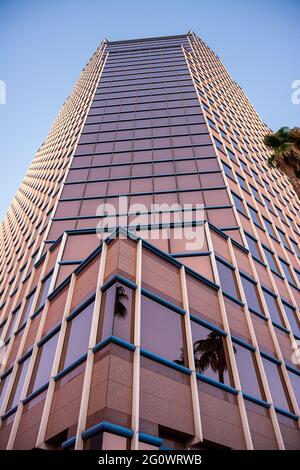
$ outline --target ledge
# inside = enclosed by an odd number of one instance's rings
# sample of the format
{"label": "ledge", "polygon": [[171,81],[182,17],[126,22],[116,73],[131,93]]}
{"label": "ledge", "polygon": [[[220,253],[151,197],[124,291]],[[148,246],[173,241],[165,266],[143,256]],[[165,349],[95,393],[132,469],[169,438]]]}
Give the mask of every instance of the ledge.
{"label": "ledge", "polygon": [[95,435],[105,431],[114,434],[125,437],[126,438],[132,438],[134,433],[133,433],[132,429],[127,428],[119,425],[114,424],[109,422],[103,421],[82,432],[81,436],[83,440],[87,440]]}

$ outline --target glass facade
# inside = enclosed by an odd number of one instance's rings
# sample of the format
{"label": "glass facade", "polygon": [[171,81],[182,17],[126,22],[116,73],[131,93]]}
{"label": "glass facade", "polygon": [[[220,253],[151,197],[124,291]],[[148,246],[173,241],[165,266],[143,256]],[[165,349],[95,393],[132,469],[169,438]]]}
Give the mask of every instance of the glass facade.
{"label": "glass facade", "polygon": [[[103,41],[89,61],[38,152],[0,228],[0,333],[5,349],[0,372],[0,449],[60,448],[97,449],[197,448],[271,449],[300,449],[299,416],[299,364],[296,345],[300,338],[299,307],[299,242],[300,236],[299,205],[288,179],[278,171],[267,166],[268,153],[262,139],[269,130],[213,51],[191,31],[186,35],[125,41]],[[187,231],[181,232],[182,204],[188,204]],[[196,228],[202,229],[202,241],[187,247]],[[114,210],[105,218],[100,209],[104,203]],[[148,238],[149,215],[155,205],[150,221],[154,229]],[[127,198],[127,206],[120,205],[119,195]],[[204,209],[198,213],[196,203]]]}

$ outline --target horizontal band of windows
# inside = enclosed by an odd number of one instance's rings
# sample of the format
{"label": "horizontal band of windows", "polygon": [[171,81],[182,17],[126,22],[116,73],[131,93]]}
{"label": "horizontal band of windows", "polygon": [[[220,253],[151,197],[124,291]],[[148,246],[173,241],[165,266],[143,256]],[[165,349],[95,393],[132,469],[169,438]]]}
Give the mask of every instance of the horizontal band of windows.
{"label": "horizontal band of windows", "polygon": [[[205,124],[192,124],[188,126],[190,128],[194,126],[196,127],[200,126],[203,128],[200,133],[198,129],[195,133],[190,130],[186,133],[170,134],[165,134],[157,136],[149,136],[136,137],[120,138],[116,137],[112,139],[111,137],[107,140],[94,140],[82,142],[78,142],[78,147],[85,145],[112,143],[119,142],[117,143],[132,141],[133,143],[147,139],[147,140],[151,140],[151,143],[154,144],[156,139],[173,138],[180,138],[200,136],[209,136],[207,129]],[[86,135],[92,135],[96,134],[98,137],[103,135],[101,134],[103,133],[93,132]],[[124,132],[121,130],[119,131],[111,131],[117,135],[120,132]],[[172,130],[172,127],[169,129]]]}
{"label": "horizontal band of windows", "polygon": [[[163,96],[165,100],[169,100],[168,95],[182,95],[189,94],[193,95],[192,97],[196,96],[192,86],[188,85],[186,87],[180,86],[177,87],[177,91],[170,87],[170,91],[166,88],[162,88],[160,89],[165,90],[160,93],[151,93],[148,89],[148,93],[138,93],[138,92],[134,95],[125,92],[113,92],[121,95],[118,97],[114,97],[112,93],[107,93],[105,97],[99,98],[99,94],[95,94],[94,98],[92,103],[99,103],[108,101],[122,100],[126,100],[126,104],[130,104],[129,100],[134,99],[138,99],[145,97],[154,97]],[[185,88],[190,88],[187,90],[183,89]],[[146,91],[145,89],[140,91]],[[129,92],[132,93],[134,92]]]}
{"label": "horizontal band of windows", "polygon": [[155,72],[157,69],[165,71],[176,69],[183,70],[187,70],[187,65],[183,54],[181,57],[159,58],[153,61],[148,60],[144,63],[140,64],[136,62],[132,64],[128,61],[125,62],[123,66],[120,62],[115,63],[110,61],[109,56],[102,73],[103,77],[119,75],[124,73],[124,76],[130,75],[132,72],[137,73],[143,73],[148,71],[152,72],[153,71]]}
{"label": "horizontal band of windows", "polygon": [[[211,186],[213,187],[201,188],[202,187],[197,188],[177,189],[167,190],[140,192],[130,192],[122,194],[123,198],[125,196],[129,197],[132,196],[158,195],[156,194],[171,194],[175,193],[177,194],[189,192],[198,192],[196,191],[202,192],[211,191],[226,190],[226,186]],[[86,201],[84,200],[94,200],[106,198],[106,199],[117,198],[121,195],[119,194],[100,194],[96,196],[85,196],[73,198],[63,198],[59,199],[59,202]],[[227,204],[228,207],[234,207],[230,204]],[[228,230],[232,230],[231,226]]]}
{"label": "horizontal band of windows", "polygon": [[[119,62],[123,63],[135,61],[139,62],[141,59],[145,59],[149,63],[151,63],[151,58],[154,57],[155,61],[160,60],[165,61],[166,58],[171,58],[171,60],[177,60],[184,57],[182,52],[180,44],[172,46],[166,46],[163,48],[156,47],[152,49],[146,48],[137,49],[133,50],[127,49],[114,51],[108,50],[109,54],[106,64],[110,65],[110,67],[116,66]],[[186,69],[187,65],[185,61]]]}
{"label": "horizontal band of windows", "polygon": [[142,75],[142,76],[137,75],[132,77],[128,76],[126,78],[122,77],[114,77],[110,79],[102,78],[100,82],[100,86],[108,84],[113,87],[116,86],[120,86],[121,83],[126,86],[131,85],[134,83],[138,83],[142,84],[151,82],[152,83],[168,81],[172,81],[176,78],[180,80],[185,79],[190,79],[190,75],[185,71],[180,71],[182,70],[171,73],[158,74],[150,77]]}
{"label": "horizontal band of windows", "polygon": [[[100,220],[104,218],[123,217],[135,216],[151,214],[152,215],[159,214],[163,215],[164,214],[177,214],[177,213],[181,214],[184,211],[180,208],[173,211],[167,210],[140,211],[139,213],[127,211],[122,213],[118,212],[115,214],[108,214],[104,216],[90,215],[81,216],[61,217],[55,217],[50,220],[54,221],[75,220],[80,220],[93,219]],[[233,207],[229,205],[224,205],[222,206],[206,206],[204,210],[208,210],[227,209]],[[206,219],[196,219],[192,221],[185,221],[184,224],[199,222]],[[192,213],[197,211],[197,208],[188,209],[183,210],[187,213],[193,212]],[[43,243],[54,243],[50,240],[47,240]],[[181,224],[184,222],[177,222],[177,224]],[[168,224],[168,221],[163,224],[165,225]],[[153,226],[157,224],[148,224]],[[92,229],[93,227],[90,228],[86,230]]]}
{"label": "horizontal band of windows", "polygon": [[115,75],[119,75],[125,71],[124,76],[128,76],[132,73],[136,74],[141,72],[144,73],[151,72],[149,73],[155,72],[158,70],[162,70],[167,71],[172,70],[175,68],[181,70],[186,70],[187,66],[185,60],[183,56],[171,57],[157,58],[153,60],[143,60],[145,61],[137,60],[129,60],[116,63],[112,61],[107,61],[103,70],[103,76],[107,78],[107,75],[114,77]]}
{"label": "horizontal band of windows", "polygon": [[[110,155],[113,153],[118,153],[118,154],[131,152],[136,153],[134,152],[139,152],[155,150],[162,151],[171,150],[175,151],[183,149],[190,149],[191,153],[195,150],[197,149],[201,149],[205,147],[209,147],[210,150],[213,151],[213,147],[212,144],[208,143],[204,143],[202,144],[179,145],[174,146],[162,147],[149,148],[149,146],[145,147],[146,148],[128,150],[108,151],[104,151],[100,152],[94,150],[79,154],[76,154],[75,157],[84,157],[89,156],[87,157],[98,155],[104,155],[108,154]],[[264,228],[262,230],[265,232]],[[83,144],[86,145],[90,145],[88,144]]]}
{"label": "horizontal band of windows", "polygon": [[[111,77],[113,79],[116,77],[120,77],[124,78],[129,77],[132,75],[143,75],[147,77],[162,72],[167,73],[170,71],[180,71],[184,72],[187,68],[183,58],[183,60],[177,60],[166,62],[158,61],[152,65],[148,61],[148,64],[133,65],[127,64],[129,65],[115,67],[113,66],[109,67],[109,66],[105,67],[102,73],[103,78]],[[100,81],[101,84],[101,78]]]}
{"label": "horizontal band of windows", "polygon": [[[117,130],[117,126],[119,123],[119,121],[111,121],[115,124],[115,128],[95,130],[89,131],[84,130],[80,135],[87,135],[97,133],[105,134],[106,132],[113,133],[111,132],[128,131],[137,131],[145,129],[160,129],[166,127],[166,126],[172,128],[172,129],[177,127],[198,125],[205,124],[205,122],[203,118],[200,123],[199,116],[192,115],[190,116],[194,118],[194,122],[182,123],[184,122],[178,123],[170,123],[155,125],[151,122],[151,126],[144,126],[136,127],[136,120],[131,120],[132,124],[130,127],[125,127]],[[86,123],[84,128],[97,125],[100,127],[104,124],[109,124],[106,122],[104,123]],[[167,118],[151,118],[151,121],[156,120],[166,119],[170,120],[175,118],[173,117],[169,117]],[[149,118],[144,118],[137,121],[138,123],[142,122],[146,120],[149,121]],[[186,119],[187,115],[182,115],[182,117]],[[130,120],[127,121],[130,122]]]}
{"label": "horizontal band of windows", "polygon": [[[120,84],[113,85],[103,86],[103,84],[97,89],[97,93],[95,95],[96,99],[104,99],[104,95],[108,98],[118,94],[122,97],[132,97],[139,96],[139,93],[147,92],[147,97],[152,91],[158,91],[157,94],[164,94],[167,89],[169,94],[171,89],[175,93],[181,90],[186,91],[185,88],[188,87],[192,91],[194,90],[192,82],[189,78],[184,78],[186,77],[178,78],[175,82],[172,77],[168,80],[158,79],[153,81],[139,80],[134,81],[130,84]],[[161,89],[161,93],[159,91]]]}
{"label": "horizontal band of windows", "polygon": [[[217,157],[214,155],[200,156],[180,157],[176,158],[176,157],[153,160],[131,161],[111,163],[106,163],[105,161],[103,165],[93,165],[95,166],[88,165],[71,167],[68,172],[76,172],[77,170],[88,169],[113,167],[126,166],[130,165],[134,167],[145,164],[162,163],[169,163],[186,162],[191,162],[195,161],[201,163],[207,160],[214,160],[217,165],[219,172],[219,167]],[[83,160],[87,157],[83,155],[75,155],[73,162],[80,161],[77,159],[83,159]],[[110,152],[105,155],[108,155],[108,158],[113,156],[116,154]],[[133,157],[136,152],[137,151],[133,151]],[[127,152],[123,151],[125,152],[120,152],[126,154]]]}
{"label": "horizontal band of windows", "polygon": [[142,90],[148,90],[149,86],[153,89],[161,89],[175,87],[179,86],[182,87],[189,86],[193,86],[191,79],[187,77],[180,80],[175,80],[171,78],[170,80],[154,80],[156,81],[146,80],[141,81],[139,80],[132,84],[114,85],[103,86],[103,84],[97,87],[95,96],[102,94],[115,93],[124,92],[122,91],[131,92]]}
{"label": "horizontal band of windows", "polygon": [[183,66],[179,65],[180,66],[172,66],[166,67],[166,71],[164,67],[157,67],[152,69],[150,68],[139,71],[129,71],[128,73],[124,72],[105,72],[105,69],[102,73],[101,79],[104,79],[114,81],[114,80],[122,77],[123,80],[127,78],[131,78],[133,77],[137,78],[144,75],[146,73],[152,77],[156,78],[155,77],[160,74],[164,76],[180,72],[184,72],[187,70],[187,66]]}
{"label": "horizontal band of windows", "polygon": [[[96,123],[113,123],[126,122],[129,120],[134,120],[136,124],[142,121],[151,119],[153,121],[163,118],[170,118],[170,119],[178,117],[195,117],[195,113],[189,111],[189,109],[197,110],[197,117],[204,117],[199,106],[189,106],[182,109],[177,107],[171,108],[165,108],[158,110],[157,109],[154,111],[163,111],[167,113],[168,110],[172,109],[176,114],[161,116],[153,116],[151,115],[147,117],[143,116],[141,117],[139,113],[145,113],[145,111],[128,112],[118,112],[118,119],[114,118],[110,120],[106,118],[113,114],[114,117],[116,112],[110,113],[98,113],[89,114],[85,123],[85,125],[95,124],[95,122],[91,123],[91,119],[95,119],[98,116],[102,118],[105,117],[105,120],[97,121]],[[131,118],[127,117],[129,112],[135,115]],[[124,114],[126,115],[124,119],[122,119]],[[154,127],[159,127],[154,124],[153,128]],[[149,110],[149,112],[153,112],[153,110]]]}
{"label": "horizontal band of windows", "polygon": [[[108,114],[119,112],[117,113],[126,113],[134,111],[145,111],[143,112],[152,111],[164,110],[168,109],[185,108],[197,107],[199,110],[199,114],[202,114],[201,110],[198,103],[197,98],[174,98],[174,99],[154,101],[140,101],[135,103],[129,104],[125,103],[121,104],[107,104],[103,106],[91,106],[89,115],[94,115],[91,111],[99,109],[102,110],[98,112],[104,116]],[[111,111],[112,108],[115,111]],[[251,194],[250,192],[247,193]]]}
{"label": "horizontal band of windows", "polygon": [[145,60],[141,62],[137,60],[126,60],[122,62],[120,61],[110,61],[110,59],[107,60],[103,73],[108,73],[106,72],[112,73],[120,71],[124,69],[129,71],[133,70],[137,70],[150,69],[150,70],[158,68],[166,68],[175,66],[180,65],[186,67],[186,62],[184,57],[182,53],[181,57],[179,54],[177,57],[171,57],[158,58],[149,60]]}
{"label": "horizontal band of windows", "polygon": [[193,103],[196,103],[197,97],[194,92],[188,91],[182,91],[178,90],[177,92],[156,94],[147,94],[125,97],[127,96],[115,97],[108,97],[104,99],[100,99],[98,100],[94,99],[90,109],[100,108],[104,108],[116,106],[127,106],[142,105],[152,103],[169,103],[173,101],[182,101],[193,100]]}
{"label": "horizontal band of windows", "polygon": [[[146,164],[159,163],[165,163],[188,162],[195,161],[200,163],[204,160],[217,160],[215,156],[205,156],[203,157],[199,157],[177,158],[171,158],[156,160],[132,161],[116,163],[109,163],[102,165],[98,165],[92,166],[90,165],[86,166],[74,167],[69,169],[69,173],[78,171],[84,169],[88,169],[88,170],[96,168],[116,167],[125,166],[127,167],[128,165],[133,166]],[[216,172],[220,172],[219,168],[218,170],[204,171],[199,171],[200,174],[205,173]],[[76,159],[82,156],[75,156]]]}
{"label": "horizontal band of windows", "polygon": [[[134,113],[137,120],[141,119],[138,113],[146,113],[165,112],[164,116],[158,116],[161,117],[165,117],[172,116],[172,117],[185,115],[189,116],[195,115],[191,110],[197,111],[196,114],[203,116],[203,114],[198,104],[194,104],[192,105],[188,105],[183,107],[177,106],[172,107],[168,106],[169,107],[153,108],[145,108],[147,109],[129,111],[120,109],[109,112],[111,110],[105,110],[105,112],[101,111],[99,113],[95,112],[88,114],[87,121],[88,123],[88,120],[97,116],[101,116],[103,122],[111,122],[106,120],[108,116],[118,114],[118,121],[124,122],[128,120],[128,113]],[[178,114],[168,114],[168,111],[176,112]],[[121,119],[122,115],[127,115],[125,119]],[[187,111],[184,115],[182,111]],[[144,116],[143,119],[147,119]]]}
{"label": "horizontal band of windows", "polygon": [[178,172],[164,173],[154,174],[126,176],[114,177],[98,179],[89,179],[66,182],[65,181],[64,186],[68,186],[81,184],[98,183],[102,182],[119,181],[136,180],[140,180],[150,178],[162,178],[171,176],[173,177],[180,176],[203,175],[217,174],[221,174],[221,170],[212,170],[210,171],[200,171]]}
{"label": "horizontal band of windows", "polygon": [[146,52],[142,54],[120,54],[119,57],[116,53],[109,55],[105,65],[111,67],[115,64],[119,65],[130,63],[148,63],[153,60],[162,60],[166,59],[169,60],[173,60],[178,58],[182,59],[183,57],[182,51],[178,50],[172,52],[168,51],[164,53],[156,52],[157,53]]}

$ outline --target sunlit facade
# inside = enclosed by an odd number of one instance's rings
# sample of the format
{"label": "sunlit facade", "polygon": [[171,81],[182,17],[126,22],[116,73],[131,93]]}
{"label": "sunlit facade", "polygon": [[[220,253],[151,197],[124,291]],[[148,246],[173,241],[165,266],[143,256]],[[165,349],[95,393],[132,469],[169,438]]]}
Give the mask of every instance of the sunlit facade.
{"label": "sunlit facade", "polygon": [[[3,345],[0,358],[0,449],[214,449],[300,449],[300,372],[298,348],[300,337],[299,201],[285,175],[267,166],[268,151],[261,141],[269,129],[260,119],[242,90],[233,80],[218,57],[192,31],[185,35],[111,42],[104,40],[89,61],[35,157],[0,228],[0,332]],[[202,214],[191,208],[186,226],[190,229],[178,237],[181,224],[175,209],[167,225],[159,210],[149,238],[149,213],[153,204],[205,206]],[[117,225],[108,216],[105,230],[98,205],[110,204],[122,218]],[[187,249],[188,238],[199,228],[203,240],[197,249]],[[145,210],[135,225],[134,204],[144,204]],[[119,196],[127,197],[128,210],[120,210]]]}

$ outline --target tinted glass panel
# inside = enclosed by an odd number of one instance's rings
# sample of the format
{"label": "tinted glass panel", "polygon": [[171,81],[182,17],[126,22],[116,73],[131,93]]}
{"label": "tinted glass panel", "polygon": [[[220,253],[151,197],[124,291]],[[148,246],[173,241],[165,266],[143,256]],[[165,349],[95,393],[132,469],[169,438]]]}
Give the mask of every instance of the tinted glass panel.
{"label": "tinted glass panel", "polygon": [[225,340],[223,336],[193,321],[191,323],[192,329],[193,347],[196,371],[210,377],[219,382],[231,385],[230,376],[228,371],[229,365],[226,348]]}
{"label": "tinted glass panel", "polygon": [[238,370],[243,393],[245,393],[258,398],[263,398],[259,384],[258,373],[254,356],[253,352],[246,348],[234,343],[234,349]]}
{"label": "tinted glass panel", "polygon": [[241,275],[241,279],[243,286],[248,306],[252,309],[259,313],[264,314],[261,303],[259,297],[257,288],[255,284],[251,282],[247,279],[242,276]]}
{"label": "tinted glass panel", "polygon": [[14,385],[11,397],[10,397],[7,409],[11,409],[15,407],[18,403],[20,399],[28,367],[31,356],[26,359],[26,360],[22,362],[19,366]]}
{"label": "tinted glass panel", "polygon": [[134,294],[131,289],[119,283],[117,283],[108,289],[104,294],[104,315],[102,314],[103,321],[101,338],[104,339],[112,335],[119,337],[131,343],[131,324]]}
{"label": "tinted glass panel", "polygon": [[299,338],[300,336],[300,329],[299,322],[297,318],[297,314],[296,314],[295,310],[283,303],[284,309],[288,318],[292,330]]}
{"label": "tinted glass panel", "polygon": [[38,355],[38,360],[35,366],[34,380],[33,381],[30,392],[32,392],[36,390],[42,386],[49,381],[55,353],[58,339],[59,333],[57,333],[45,343],[41,346]]}
{"label": "tinted glass panel", "polygon": [[235,277],[234,270],[230,268],[223,263],[221,261],[217,260],[217,266],[220,278],[220,281],[222,289],[225,293],[229,294],[234,297],[239,299],[240,297],[238,293],[236,280]]}
{"label": "tinted glass panel", "polygon": [[262,358],[263,363],[267,378],[273,400],[275,406],[285,409],[289,410],[290,408],[287,398],[287,394],[283,385],[281,374],[279,370],[279,366],[272,362],[264,358]]}
{"label": "tinted glass panel", "polygon": [[265,299],[268,309],[271,319],[276,323],[280,325],[282,325],[282,321],[278,303],[275,297],[267,292],[263,290],[264,295]]}
{"label": "tinted glass panel", "polygon": [[159,304],[148,298],[143,296],[142,299],[141,318],[141,346],[146,349],[174,362],[182,363],[186,361],[183,351],[183,320],[181,315]]}
{"label": "tinted glass panel", "polygon": [[94,305],[94,303],[92,303],[88,306],[74,318],[69,322],[65,342],[65,348],[60,366],[60,370],[66,368],[80,357],[87,352],[88,348],[90,333],[91,324]]}

